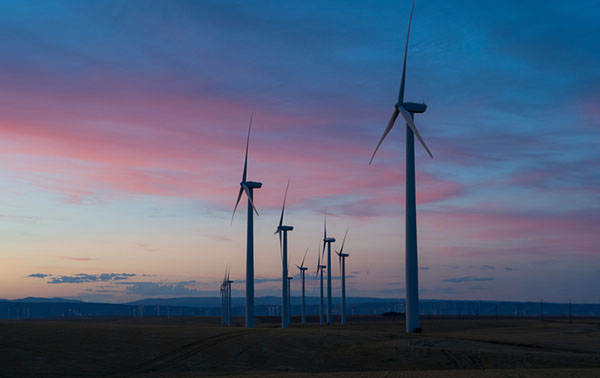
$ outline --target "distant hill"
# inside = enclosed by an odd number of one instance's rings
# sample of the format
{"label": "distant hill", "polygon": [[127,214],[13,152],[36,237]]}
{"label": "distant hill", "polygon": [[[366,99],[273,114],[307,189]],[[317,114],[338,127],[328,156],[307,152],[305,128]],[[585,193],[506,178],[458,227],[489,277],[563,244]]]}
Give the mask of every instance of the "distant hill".
{"label": "distant hill", "polygon": [[[29,297],[15,300],[0,300],[0,319],[59,318],[98,317],[199,316],[220,316],[220,297],[149,298],[125,304],[93,303],[61,298],[39,298]],[[421,315],[452,318],[473,317],[512,317],[541,317],[542,305],[538,302],[461,301],[441,300],[421,300],[419,308]],[[380,315],[384,313],[404,313],[404,301],[399,299],[390,299],[359,297],[350,297],[347,302],[347,311],[349,315]],[[280,316],[281,299],[273,296],[256,297],[255,314],[259,316]],[[544,303],[543,308],[545,317],[566,317],[569,313],[569,305],[565,303]],[[600,304],[572,304],[571,311],[573,316],[600,316]],[[319,315],[319,297],[306,297],[306,315]],[[244,316],[244,298],[234,297],[232,301],[232,312],[234,316]],[[299,315],[301,297],[292,297],[292,315]],[[339,298],[333,298],[333,314],[340,314]]]}
{"label": "distant hill", "polygon": [[27,297],[25,298],[12,300],[0,299],[0,301],[9,302],[17,302],[38,303],[84,303],[83,301],[79,300],[59,298],[60,297],[49,298],[31,297]]}
{"label": "distant hill", "polygon": [[[220,307],[221,300],[220,297],[184,297],[180,298],[152,298],[144,299],[128,303],[130,305],[174,306],[197,307]],[[355,303],[399,303],[399,299],[359,297],[350,297],[346,299],[348,304]],[[255,297],[255,306],[277,306],[281,304],[281,298],[273,296]],[[245,306],[245,297],[232,297],[232,307]],[[319,305],[320,297],[306,297],[305,301],[307,305]],[[302,297],[292,296],[292,304],[300,305]],[[332,302],[339,305],[341,301],[339,297],[335,297]]]}

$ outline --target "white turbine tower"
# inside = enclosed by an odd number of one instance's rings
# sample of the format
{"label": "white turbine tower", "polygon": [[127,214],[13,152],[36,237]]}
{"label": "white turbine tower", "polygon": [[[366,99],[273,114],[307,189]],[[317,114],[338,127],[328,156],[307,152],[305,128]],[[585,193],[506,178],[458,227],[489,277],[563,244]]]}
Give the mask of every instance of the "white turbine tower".
{"label": "white turbine tower", "polygon": [[325,209],[324,220],[324,226],[323,249],[323,253],[325,252],[325,248],[327,245],[327,324],[330,325],[333,323],[332,314],[332,298],[331,265],[331,244],[337,240],[333,237],[328,237],[326,227],[326,216],[327,214]]}
{"label": "white turbine tower", "polygon": [[282,305],[281,320],[282,328],[287,328],[289,325],[290,314],[289,297],[288,262],[288,251],[287,232],[293,230],[293,226],[288,226],[283,224],[285,206],[289,187],[290,179],[288,181],[285,192],[280,219],[280,220],[275,233],[279,235],[279,240],[280,252],[282,260]]}
{"label": "white turbine tower", "polygon": [[319,276],[319,272],[320,274],[320,303],[319,308],[320,324],[323,325],[324,323],[324,301],[323,278],[323,269],[327,268],[326,267],[325,265],[322,265],[321,260],[321,256],[320,245],[318,249],[317,248],[318,262],[317,267],[316,274],[315,278]]}
{"label": "white turbine tower", "polygon": [[414,113],[423,113],[427,109],[426,105],[404,101],[405,78],[408,44],[414,5],[413,1],[408,27],[404,56],[404,60],[398,100],[393,114],[385,130],[374,151],[369,164],[371,163],[379,147],[393,126],[400,113],[406,124],[406,205],[405,214],[406,220],[405,225],[406,233],[405,259],[406,281],[406,333],[421,332],[419,324],[418,275],[416,210],[415,187],[415,173],[414,140],[415,134],[431,158],[432,155],[415,126],[414,119]]}
{"label": "white turbine tower", "polygon": [[346,324],[346,297],[345,274],[345,258],[349,256],[349,254],[343,253],[346,237],[349,229],[347,229],[341,246],[340,251],[336,252],[339,258],[340,268],[341,272],[342,288],[341,286],[342,294],[341,301],[342,299],[341,308],[341,321],[342,325]]}
{"label": "white turbine tower", "polygon": [[305,273],[308,268],[304,266],[305,259],[308,251],[308,248],[307,248],[304,256],[300,266],[296,265],[296,266],[300,271],[300,273],[302,281],[301,313],[301,324],[305,325],[306,324],[305,303]]}
{"label": "white turbine tower", "polygon": [[259,215],[253,203],[253,193],[254,189],[259,189],[263,184],[259,182],[247,181],[247,172],[248,150],[249,140],[253,115],[251,115],[247,138],[244,168],[239,192],[232,216],[232,223],[234,215],[243,193],[245,192],[248,199],[247,218],[247,243],[246,266],[246,291],[245,318],[246,328],[254,328],[254,265],[253,220],[253,210]]}

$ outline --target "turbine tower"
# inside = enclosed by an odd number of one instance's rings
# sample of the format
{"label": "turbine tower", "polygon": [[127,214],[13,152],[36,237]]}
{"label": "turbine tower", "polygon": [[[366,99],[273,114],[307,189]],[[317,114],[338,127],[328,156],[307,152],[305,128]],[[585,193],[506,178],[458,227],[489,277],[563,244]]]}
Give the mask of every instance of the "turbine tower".
{"label": "turbine tower", "polygon": [[224,282],[223,280],[220,286],[221,304],[221,324],[225,324],[225,296],[224,291],[225,289]]}
{"label": "turbine tower", "polygon": [[245,324],[246,328],[254,328],[254,259],[253,226],[253,211],[259,215],[253,203],[253,190],[261,188],[262,183],[247,180],[247,168],[249,140],[253,116],[251,115],[248,131],[244,166],[242,180],[240,183],[240,188],[235,206],[233,211],[231,223],[234,215],[244,191],[248,199],[247,218],[247,238],[246,271],[246,292],[245,315]]}
{"label": "turbine tower", "polygon": [[318,260],[317,269],[315,278],[320,275],[320,303],[319,308],[320,324],[323,325],[324,323],[324,301],[323,278],[323,269],[327,268],[326,267],[325,265],[322,265],[321,260],[321,256],[320,245],[318,249],[317,248]]}
{"label": "turbine tower", "polygon": [[300,266],[296,265],[296,266],[300,271],[300,273],[302,281],[301,314],[301,324],[305,325],[306,324],[305,303],[305,273],[308,268],[304,266],[305,259],[308,251],[308,248],[307,248],[301,264]]}
{"label": "turbine tower", "polygon": [[406,239],[405,252],[406,287],[406,333],[421,332],[419,324],[418,275],[416,210],[415,187],[415,172],[414,139],[415,134],[431,158],[433,156],[414,124],[414,113],[422,113],[426,111],[427,105],[404,101],[405,78],[408,44],[414,5],[413,1],[408,27],[401,81],[398,98],[393,114],[371,157],[370,165],[378,149],[393,126],[400,113],[406,124],[406,184],[405,235]]}
{"label": "turbine tower", "polygon": [[325,252],[325,248],[327,245],[327,324],[330,325],[332,324],[332,293],[331,270],[331,244],[337,240],[333,237],[328,237],[326,229],[326,216],[327,214],[325,209],[324,222],[324,226],[323,249],[323,253]]}
{"label": "turbine tower", "polygon": [[227,276],[226,286],[227,294],[227,324],[228,327],[231,327],[232,312],[231,311],[232,307],[231,288],[231,284],[235,282],[229,279],[230,272],[230,269],[228,269]]}
{"label": "turbine tower", "polygon": [[340,251],[336,252],[339,258],[339,262],[340,266],[342,283],[342,292],[341,317],[341,321],[342,325],[346,325],[346,298],[345,275],[345,258],[349,256],[349,254],[343,252],[344,247],[347,234],[349,229],[347,229],[341,246]]}
{"label": "turbine tower", "polygon": [[290,314],[289,299],[289,294],[288,265],[288,253],[287,232],[293,230],[293,226],[283,225],[284,213],[287,196],[290,180],[288,181],[285,192],[279,224],[274,234],[279,234],[279,240],[280,252],[282,260],[282,305],[281,320],[282,328],[287,328],[289,325]]}
{"label": "turbine tower", "polygon": [[288,308],[288,325],[291,324],[291,280],[293,280],[293,278],[292,276],[288,276],[287,279],[288,280],[287,285],[287,289],[288,291],[287,296],[288,304],[287,302]]}

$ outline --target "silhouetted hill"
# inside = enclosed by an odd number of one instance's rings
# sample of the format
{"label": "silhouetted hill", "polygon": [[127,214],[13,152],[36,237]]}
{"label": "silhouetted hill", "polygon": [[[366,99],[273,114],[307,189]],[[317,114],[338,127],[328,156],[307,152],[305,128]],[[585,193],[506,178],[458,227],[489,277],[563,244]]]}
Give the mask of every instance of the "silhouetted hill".
{"label": "silhouetted hill", "polygon": [[[220,297],[201,297],[146,299],[125,304],[99,303],[91,303],[60,298],[35,298],[31,297],[14,300],[0,300],[0,319],[57,318],[88,317],[123,317],[208,316],[220,316]],[[421,300],[420,305],[420,313],[425,316],[452,318],[494,317],[515,318],[541,318],[542,304],[538,302],[459,301],[437,300]],[[395,299],[350,297],[347,302],[347,314],[352,315],[379,315],[392,312],[404,313],[404,300]],[[260,316],[280,316],[281,298],[268,296],[256,298],[255,315]],[[600,304],[571,304],[571,315],[580,317],[600,316]],[[569,313],[569,305],[564,303],[543,303],[544,317],[567,317]],[[306,315],[319,315],[319,297],[306,297]],[[244,316],[244,298],[232,298],[232,316]],[[292,297],[292,315],[300,315],[300,297]],[[335,298],[333,305],[334,314],[340,314],[339,298]]]}
{"label": "silhouetted hill", "polygon": [[17,302],[38,303],[84,303],[83,301],[79,300],[59,298],[60,297],[49,298],[31,297],[27,297],[25,298],[12,300],[0,299],[0,301],[13,302]]}

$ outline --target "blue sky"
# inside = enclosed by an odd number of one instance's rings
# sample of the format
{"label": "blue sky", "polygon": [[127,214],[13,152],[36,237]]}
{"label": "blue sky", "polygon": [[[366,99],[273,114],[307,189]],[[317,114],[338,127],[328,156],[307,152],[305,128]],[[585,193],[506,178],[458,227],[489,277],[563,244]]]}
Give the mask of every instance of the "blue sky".
{"label": "blue sky", "polygon": [[[265,183],[257,196],[257,274],[266,281],[257,286],[259,295],[277,293],[277,283],[268,280],[279,275],[278,243],[272,236],[287,179],[291,178],[288,221],[296,227],[291,238],[292,258],[310,248],[309,259],[315,260],[324,207],[330,209],[332,232],[340,235],[350,226],[347,248],[352,251],[350,295],[401,296],[403,288],[404,131],[398,125],[388,137],[370,168],[367,163],[391,113],[398,89],[410,2],[239,1],[235,2],[137,1],[4,1],[0,3],[0,160],[0,263],[9,270],[0,280],[2,296],[63,296],[119,302],[144,296],[215,294],[226,263],[231,262],[234,279],[244,280],[244,213],[228,226],[241,173],[245,133],[250,112],[255,114],[249,164],[250,176]],[[428,110],[416,122],[435,157],[431,159],[417,145],[417,189],[422,298],[539,299],[597,301],[599,259],[598,238],[600,186],[600,141],[599,5],[595,2],[475,2],[417,1],[409,45],[406,100],[428,103]],[[53,282],[56,277],[99,276],[112,273],[136,274],[120,281]]]}

